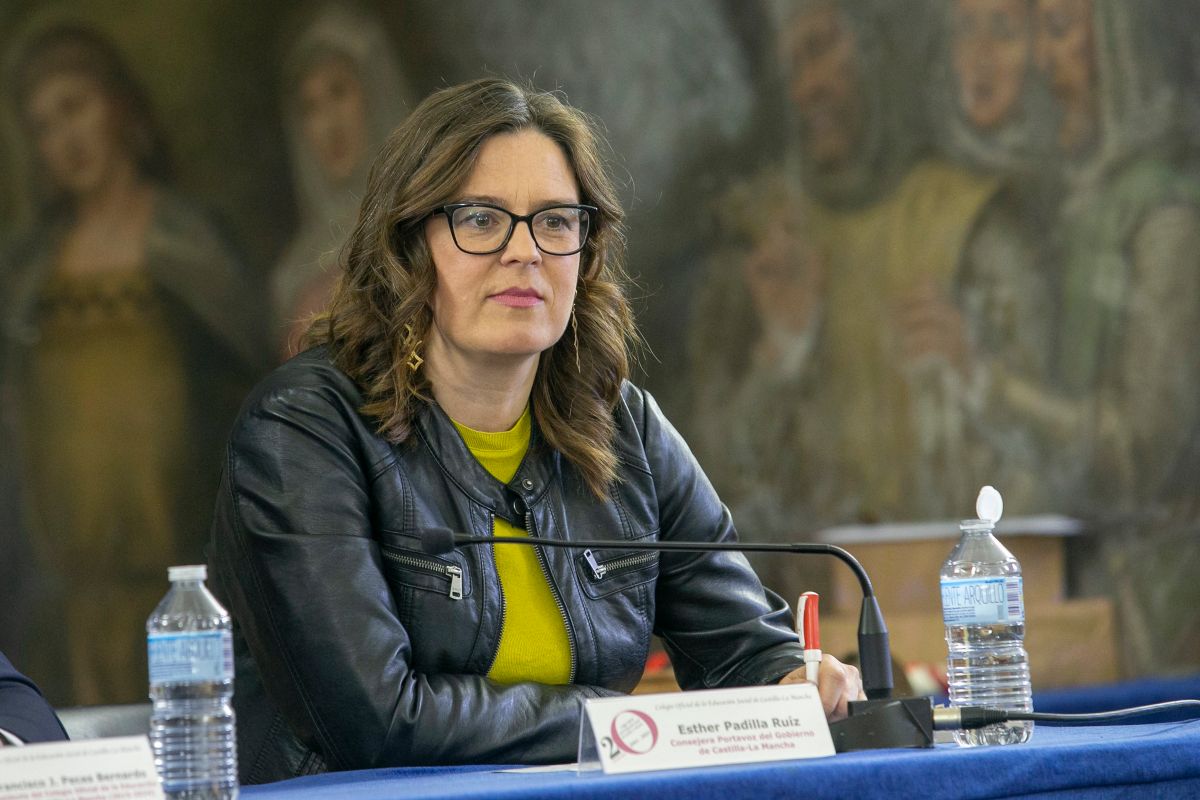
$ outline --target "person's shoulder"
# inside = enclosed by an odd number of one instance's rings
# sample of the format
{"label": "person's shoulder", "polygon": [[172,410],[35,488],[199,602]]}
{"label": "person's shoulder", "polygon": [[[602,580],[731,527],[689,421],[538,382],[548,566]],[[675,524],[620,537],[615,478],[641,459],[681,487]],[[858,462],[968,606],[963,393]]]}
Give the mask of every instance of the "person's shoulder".
{"label": "person's shoulder", "polygon": [[67,739],[66,733],[52,708],[32,681],[16,669],[4,654],[0,652],[0,727],[20,740],[27,742],[46,742]]}
{"label": "person's shoulder", "polygon": [[148,246],[157,254],[169,254],[183,261],[211,264],[214,259],[240,261],[240,251],[234,244],[235,238],[224,217],[212,206],[165,184],[155,186],[155,209],[148,237]]}
{"label": "person's shoulder", "polygon": [[356,414],[363,401],[361,390],[350,377],[334,364],[326,347],[321,345],[300,353],[279,366],[260,381],[247,398],[242,409],[241,418],[266,415],[287,415],[336,412]]}
{"label": "person's shoulder", "polygon": [[899,195],[908,197],[910,202],[938,211],[947,206],[966,203],[975,206],[981,205],[1004,186],[999,176],[970,168],[942,158],[930,157],[918,161],[905,177],[898,191]]}
{"label": "person's shoulder", "polygon": [[643,420],[649,415],[665,421],[664,413],[657,400],[649,389],[636,385],[627,379],[622,381],[618,406],[636,419]]}
{"label": "person's shoulder", "polygon": [[648,470],[648,447],[659,440],[664,434],[674,435],[674,430],[652,394],[645,389],[625,380],[622,384],[616,411],[617,434],[615,444],[622,462]]}
{"label": "person's shoulder", "polygon": [[211,236],[215,235],[218,226],[216,214],[202,203],[166,184],[157,184],[155,188],[155,226],[160,232]]}
{"label": "person's shoulder", "polygon": [[929,156],[915,162],[905,178],[904,183],[917,186],[926,190],[931,186],[937,188],[948,186],[957,187],[993,187],[1002,183],[1001,179],[993,173],[965,165],[952,160],[936,156]]}
{"label": "person's shoulder", "polygon": [[645,402],[645,398],[647,394],[645,390],[626,379],[622,381],[620,389],[620,402],[625,405],[633,404],[639,405]]}
{"label": "person's shoulder", "polygon": [[1109,175],[1107,191],[1126,203],[1140,203],[1144,205],[1200,205],[1200,179],[1197,174],[1200,170],[1184,168],[1174,160],[1158,154],[1148,154],[1140,157],[1130,159],[1114,168]]}
{"label": "person's shoulder", "polygon": [[48,212],[29,223],[0,232],[0,266],[3,270],[0,274],[11,279],[12,273],[27,270],[33,262],[44,259],[53,251],[65,228],[64,215],[60,212]]}
{"label": "person's shoulder", "polygon": [[626,424],[640,429],[643,425],[644,418],[648,403],[655,403],[647,391],[626,379],[622,383],[616,410],[618,425]]}

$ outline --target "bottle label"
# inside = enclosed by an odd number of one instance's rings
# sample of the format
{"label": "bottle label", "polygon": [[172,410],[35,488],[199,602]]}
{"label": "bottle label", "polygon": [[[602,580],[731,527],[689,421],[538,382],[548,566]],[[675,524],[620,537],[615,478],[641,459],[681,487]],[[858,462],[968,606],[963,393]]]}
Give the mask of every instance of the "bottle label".
{"label": "bottle label", "polygon": [[227,630],[151,634],[148,638],[149,678],[151,684],[180,683],[198,683],[231,680],[233,676],[233,663],[231,635]]}
{"label": "bottle label", "polygon": [[941,589],[944,621],[945,625],[980,624],[1024,624],[1024,612],[1022,590],[1022,578],[1018,576],[998,576],[982,578],[947,579],[941,580]]}

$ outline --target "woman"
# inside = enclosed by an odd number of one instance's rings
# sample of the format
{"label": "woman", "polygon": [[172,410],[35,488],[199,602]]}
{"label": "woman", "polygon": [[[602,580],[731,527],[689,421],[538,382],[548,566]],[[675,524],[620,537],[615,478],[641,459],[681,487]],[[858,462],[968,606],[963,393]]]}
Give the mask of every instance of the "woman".
{"label": "woman", "polygon": [[328,5],[318,9],[291,45],[283,65],[284,117],[300,219],[294,236],[276,265],[271,278],[272,299],[279,327],[277,347],[281,355],[293,355],[313,315],[326,307],[337,275],[334,262],[339,249],[353,225],[372,153],[404,115],[408,91],[387,36],[377,20],[343,5]]}
{"label": "woman", "polygon": [[[32,627],[30,662],[39,676],[64,675],[66,686],[46,686],[55,703],[121,703],[145,698],[144,620],[163,592],[163,568],[198,554],[210,519],[211,488],[217,484],[219,450],[207,444],[224,436],[258,355],[257,314],[239,263],[207,218],[167,186],[167,153],[145,96],[110,43],[88,29],[56,26],[31,39],[15,61],[12,96],[35,170],[33,189],[39,203],[34,227],[10,252],[0,270],[13,280],[4,310],[3,395],[22,472],[23,523],[39,555],[39,572],[56,596],[40,598],[47,617]],[[56,652],[63,642],[45,631],[62,630],[68,652]]]}
{"label": "woman", "polygon": [[[587,553],[516,546],[463,549],[436,560],[421,553],[422,532],[436,525],[462,531],[558,538],[729,540],[736,536],[726,511],[653,399],[627,382],[627,337],[633,323],[620,286],[621,210],[599,156],[599,143],[583,116],[553,96],[490,79],[440,91],[424,101],[393,134],[374,166],[330,311],[312,330],[317,346],[284,365],[251,396],[232,436],[212,544],[214,583],[234,615],[241,779],[255,783],[316,771],[402,764],[569,761],[575,756],[581,699],[630,691],[641,675],[652,632],[662,636],[685,689],[797,680],[801,655],[784,602],[763,589],[740,555],[688,554],[614,561],[627,553],[604,554],[602,565]],[[857,673],[829,659],[820,681],[827,712],[838,716],[860,691]]]}

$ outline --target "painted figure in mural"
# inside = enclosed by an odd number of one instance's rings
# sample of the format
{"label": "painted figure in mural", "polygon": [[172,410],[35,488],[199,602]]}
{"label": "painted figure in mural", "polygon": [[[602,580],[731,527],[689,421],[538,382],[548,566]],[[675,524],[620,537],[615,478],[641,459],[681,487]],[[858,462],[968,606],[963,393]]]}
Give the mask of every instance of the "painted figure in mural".
{"label": "painted figure in mural", "polygon": [[1045,478],[1041,441],[1019,413],[1006,405],[1004,388],[1010,376],[1041,386],[1048,377],[1053,302],[1038,225],[1043,217],[1039,204],[1046,193],[1037,154],[1041,133],[1054,118],[1044,87],[1033,70],[1032,1],[1028,0],[946,0],[945,55],[935,85],[942,87],[931,110],[940,146],[952,161],[997,181],[995,190],[981,209],[968,239],[954,293],[954,305],[927,304],[921,312],[951,321],[941,327],[961,337],[961,341],[943,343],[943,350],[966,353],[960,404],[966,429],[963,469],[971,483],[1000,485],[1010,507],[1029,514],[1054,508],[1055,499]]}
{"label": "painted figure in mural", "polygon": [[1169,543],[1172,534],[1156,515],[1169,513],[1163,489],[1199,419],[1195,399],[1200,392],[1200,362],[1181,355],[1200,329],[1200,183],[1183,169],[1174,151],[1179,108],[1146,25],[1152,21],[1141,6],[1112,0],[1036,0],[1036,55],[1057,100],[1060,122],[1054,140],[1060,154],[1064,191],[1053,227],[1061,305],[1056,373],[1061,396],[1028,395],[1030,417],[1040,421],[1072,462],[1086,464],[1076,503],[1083,514],[1151,520],[1103,540],[1109,576],[1117,593],[1132,669],[1170,663],[1197,631],[1194,620],[1180,627],[1178,609],[1196,607],[1196,547]]}
{"label": "painted figure in mural", "polygon": [[1200,185],[1180,168],[1171,151],[1177,110],[1173,91],[1155,65],[1153,43],[1140,26],[1142,15],[1122,3],[1095,0],[1038,0],[1037,60],[1048,76],[1062,113],[1056,141],[1063,156],[1065,192],[1057,222],[1062,308],[1058,372],[1064,389],[1072,398],[1097,393],[1091,421],[1098,475],[1104,475],[1099,497],[1119,497],[1132,506],[1152,501],[1177,449],[1181,432],[1196,415],[1193,401],[1200,386],[1200,370],[1176,360],[1176,338],[1198,330],[1200,319],[1200,250]]}
{"label": "painted figure in mural", "polygon": [[[694,401],[692,446],[748,539],[790,541],[810,540],[814,528],[855,511],[835,507],[843,498],[839,452],[822,430],[834,410],[820,405],[829,398],[820,392],[819,376],[826,368],[822,346],[824,258],[809,240],[799,193],[781,165],[774,165],[752,178],[734,185],[718,199],[716,211],[719,242],[694,305],[689,350]],[[820,589],[827,571],[821,561],[803,562],[749,556],[764,584],[790,598],[805,590]]]}
{"label": "painted figure in mural", "polygon": [[879,4],[815,1],[796,4],[786,21],[784,35],[805,211],[814,244],[826,257],[824,338],[828,361],[819,383],[839,413],[830,419],[825,432],[848,472],[844,484],[860,520],[948,517],[969,504],[973,491],[964,476],[965,420],[961,407],[967,353],[943,344],[963,340],[959,316],[926,312],[950,306],[969,237],[982,209],[996,193],[999,181],[937,158],[918,157],[923,145],[912,101],[920,70],[884,47],[885,31],[904,39],[897,26],[913,24],[912,43],[922,41],[917,29],[928,27],[905,7],[906,22]]}
{"label": "painted figure in mural", "polygon": [[261,362],[258,311],[237,259],[203,214],[169,187],[167,153],[145,94],[110,43],[90,29],[61,25],[30,37],[15,60],[11,86],[24,141],[14,143],[34,168],[30,187],[37,210],[32,228],[9,250],[0,271],[10,278],[4,313],[3,381],[16,449],[7,451],[22,466],[23,523],[50,591],[38,604],[48,616],[34,628],[28,663],[57,703],[112,703],[145,699],[144,620],[163,592],[164,566],[199,557],[219,468],[219,443],[255,366]]}
{"label": "painted figure in mural", "polygon": [[1022,176],[1034,171],[1032,150],[1048,123],[1045,117],[1054,113],[1038,81],[1033,58],[1033,0],[945,0],[947,28],[945,66],[949,72],[945,82],[953,101],[937,111],[939,120],[944,116],[954,122],[938,127],[943,148],[976,166]]}
{"label": "painted figure in mural", "polygon": [[300,216],[297,231],[273,271],[271,291],[278,324],[278,347],[282,356],[292,355],[313,314],[325,309],[336,276],[331,267],[354,221],[372,154],[390,130],[404,118],[409,91],[396,61],[393,48],[379,22],[345,5],[329,5],[319,8],[288,49],[283,70],[285,125]]}

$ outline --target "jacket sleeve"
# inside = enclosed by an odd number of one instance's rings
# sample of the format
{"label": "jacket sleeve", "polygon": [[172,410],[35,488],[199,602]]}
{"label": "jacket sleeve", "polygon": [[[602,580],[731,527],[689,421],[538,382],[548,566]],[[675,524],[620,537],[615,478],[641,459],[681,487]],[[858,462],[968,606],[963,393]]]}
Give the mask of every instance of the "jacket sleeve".
{"label": "jacket sleeve", "polygon": [[0,653],[0,728],[23,742],[39,742],[63,740],[67,738],[65,731],[51,707],[34,684],[16,670],[4,655]]}
{"label": "jacket sleeve", "polygon": [[[656,592],[655,632],[664,642],[681,686],[686,689],[771,684],[803,664],[803,651],[793,630],[791,611],[777,594],[765,590],[743,554],[734,552],[681,553],[663,552]],[[646,459],[654,481],[659,512],[660,537],[663,541],[736,542],[738,537],[730,515],[684,441],[649,394],[629,386],[626,393],[628,406],[642,435]]]}
{"label": "jacket sleeve", "polygon": [[381,448],[369,451],[368,438],[354,432],[363,420],[336,393],[310,388],[284,388],[245,409],[232,437],[216,512],[211,560],[223,591],[258,668],[268,695],[299,739],[322,756],[332,770],[420,764],[546,762],[574,760],[582,700],[609,692],[587,686],[501,685],[474,674],[422,674],[411,667],[411,643],[382,570],[380,553],[373,536],[369,485],[376,471],[389,467]]}

